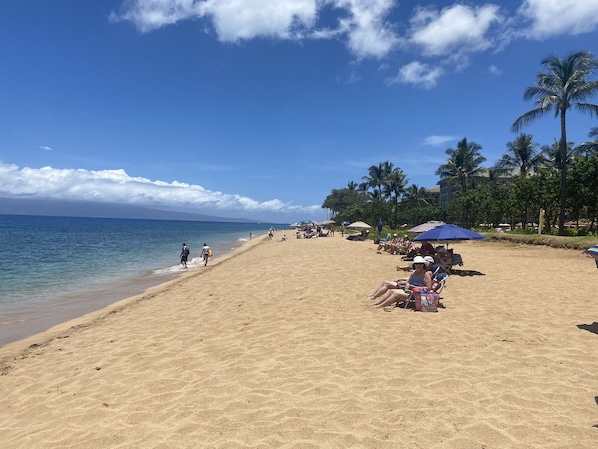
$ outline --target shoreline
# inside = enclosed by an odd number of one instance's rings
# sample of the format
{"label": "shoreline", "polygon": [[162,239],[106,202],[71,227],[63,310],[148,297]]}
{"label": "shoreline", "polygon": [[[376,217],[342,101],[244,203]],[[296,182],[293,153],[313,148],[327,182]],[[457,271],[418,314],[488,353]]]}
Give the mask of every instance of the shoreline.
{"label": "shoreline", "polygon": [[[458,242],[450,245],[465,261],[448,280],[439,313],[422,313],[403,308],[373,309],[366,296],[384,279],[396,279],[400,257],[377,253],[372,242],[352,242],[338,237],[280,242],[281,231],[270,241],[260,237],[207,267],[60,326],[9,348],[0,348],[0,426],[5,443],[15,449],[101,448],[174,447],[254,447],[294,449],[300,447],[354,447],[392,449],[399,447],[475,448],[593,448],[598,434],[598,410],[595,399],[598,389],[598,303],[563,287],[576,276],[596,285],[596,265],[576,251],[491,242]],[[553,287],[541,294],[547,279]]]}
{"label": "shoreline", "polygon": [[[0,360],[4,348],[22,341],[33,339],[57,328],[61,328],[69,323],[74,322],[128,300],[141,296],[149,290],[159,288],[204,268],[202,263],[198,262],[195,266],[186,271],[174,272],[167,268],[161,269],[155,269],[153,274],[147,274],[141,277],[120,280],[114,283],[89,291],[76,292],[51,301],[51,307],[37,309],[38,305],[28,306],[34,312],[24,309],[10,315],[11,322],[0,327]],[[258,240],[264,236],[257,236],[250,240],[244,241],[231,251],[219,255],[210,260],[210,265],[217,263],[229,255],[241,250],[253,241]],[[78,301],[71,301],[75,296]],[[31,314],[33,318],[26,318]],[[90,298],[89,302],[84,300]]]}

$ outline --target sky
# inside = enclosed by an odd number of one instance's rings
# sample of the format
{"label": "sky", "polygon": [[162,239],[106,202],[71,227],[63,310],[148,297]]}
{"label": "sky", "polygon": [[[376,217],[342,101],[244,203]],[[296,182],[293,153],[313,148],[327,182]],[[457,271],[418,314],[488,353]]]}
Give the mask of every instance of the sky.
{"label": "sky", "polygon": [[[94,201],[164,207],[210,215],[280,223],[327,219],[329,211],[320,207],[332,190],[345,188],[350,181],[361,183],[370,166],[389,161],[404,171],[409,184],[433,189],[437,184],[436,170],[447,158],[445,151],[464,137],[480,145],[490,167],[506,152],[506,144],[517,136],[510,129],[515,119],[536,106],[523,98],[525,88],[534,84],[543,59],[553,53],[562,58],[574,50],[598,53],[598,0],[504,0],[492,2],[361,0],[126,0],[80,1],[2,0],[0,8],[0,197]],[[552,145],[560,134],[559,120],[549,115],[522,129],[541,145]],[[590,128],[598,125],[598,119],[572,112],[568,114],[568,141],[587,142]]]}

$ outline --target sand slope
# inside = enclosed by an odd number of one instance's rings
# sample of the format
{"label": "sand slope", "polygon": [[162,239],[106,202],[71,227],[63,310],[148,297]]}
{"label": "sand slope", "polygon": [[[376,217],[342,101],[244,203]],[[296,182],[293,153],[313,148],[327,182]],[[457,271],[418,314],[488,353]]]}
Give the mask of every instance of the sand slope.
{"label": "sand slope", "polygon": [[[469,276],[452,275],[443,294],[445,308],[433,315],[393,308],[388,312],[371,308],[367,297],[383,278],[402,277],[394,269],[400,257],[377,253],[372,242],[349,242],[340,237],[280,242],[280,232],[273,241],[257,240],[206,268],[197,269],[185,277],[27,341],[1,348],[3,374],[0,378],[0,440],[6,448],[560,448],[596,448],[598,441],[598,273],[593,262],[574,251],[486,242],[467,242],[450,245],[463,256]],[[40,344],[23,352],[23,345]],[[581,288],[569,287],[576,280]]]}

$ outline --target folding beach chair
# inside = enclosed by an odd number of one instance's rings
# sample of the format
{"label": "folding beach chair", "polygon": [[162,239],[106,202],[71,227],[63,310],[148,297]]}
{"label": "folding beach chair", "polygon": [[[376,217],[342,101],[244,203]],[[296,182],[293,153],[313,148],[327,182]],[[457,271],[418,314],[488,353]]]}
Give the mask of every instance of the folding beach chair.
{"label": "folding beach chair", "polygon": [[[439,295],[446,285],[446,282],[450,274],[444,272],[440,272],[437,270],[432,278],[432,284],[430,289],[425,289],[429,292],[436,293]],[[409,304],[416,304],[416,292],[405,290],[410,294],[408,298],[403,302],[403,308],[407,308]],[[397,301],[396,307],[400,307],[400,305]],[[444,298],[439,296],[439,300]]]}
{"label": "folding beach chair", "polygon": [[439,253],[439,264],[438,262],[439,271],[447,274],[451,274],[452,268],[455,266],[463,266],[464,264],[461,254],[453,254],[451,249],[440,255]]}

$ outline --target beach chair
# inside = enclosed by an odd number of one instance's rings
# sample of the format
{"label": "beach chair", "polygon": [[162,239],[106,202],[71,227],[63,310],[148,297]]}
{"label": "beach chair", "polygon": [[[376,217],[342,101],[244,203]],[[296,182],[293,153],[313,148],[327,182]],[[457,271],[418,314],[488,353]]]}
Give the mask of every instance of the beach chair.
{"label": "beach chair", "polygon": [[[437,269],[432,278],[432,285],[429,291],[437,293],[439,296],[439,300],[444,299],[439,295],[446,285],[446,282],[450,274],[444,272],[440,272]],[[407,291],[410,293],[409,297],[405,300],[403,304],[403,308],[407,308],[410,303],[415,305],[416,301],[416,294],[412,291]],[[396,307],[400,307],[402,305],[397,302]]]}
{"label": "beach chair", "polygon": [[455,266],[463,266],[464,264],[461,254],[453,254],[452,249],[442,253],[438,253],[439,262],[438,263],[439,271],[447,274],[451,274],[452,268]]}

